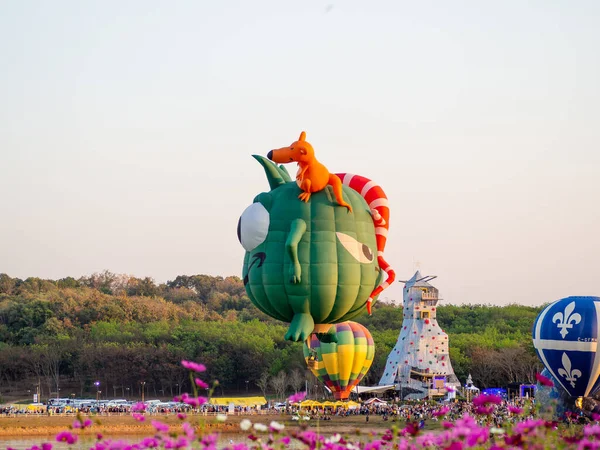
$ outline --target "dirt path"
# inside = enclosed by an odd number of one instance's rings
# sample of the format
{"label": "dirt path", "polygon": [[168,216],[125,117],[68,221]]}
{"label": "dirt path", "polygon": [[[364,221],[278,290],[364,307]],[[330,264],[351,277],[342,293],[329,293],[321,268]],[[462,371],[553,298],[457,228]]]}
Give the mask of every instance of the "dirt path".
{"label": "dirt path", "polygon": [[[181,431],[181,422],[175,415],[163,416],[147,416],[144,422],[139,422],[129,415],[121,416],[93,416],[89,417],[95,424],[89,429],[76,431],[81,434],[93,436],[99,433],[108,436],[133,435],[154,435],[155,430],[150,421],[156,420],[170,425],[173,431]],[[27,416],[9,417],[1,416],[0,421],[0,436],[52,436],[71,427],[75,419],[71,416]],[[346,434],[355,432],[366,433],[376,432],[381,433],[396,424],[389,421],[383,421],[382,417],[372,416],[367,424],[364,416],[350,416],[348,417],[333,417],[331,421],[313,420],[304,423],[312,430],[327,434],[334,433]],[[224,422],[217,422],[214,416],[198,416],[189,416],[188,421],[206,433],[218,431],[225,433],[249,433],[241,430],[239,425],[242,419],[248,419],[253,423],[262,423],[268,425],[272,420],[285,425],[287,429],[296,429],[300,426],[297,421],[293,421],[289,415],[266,415],[228,416]]]}

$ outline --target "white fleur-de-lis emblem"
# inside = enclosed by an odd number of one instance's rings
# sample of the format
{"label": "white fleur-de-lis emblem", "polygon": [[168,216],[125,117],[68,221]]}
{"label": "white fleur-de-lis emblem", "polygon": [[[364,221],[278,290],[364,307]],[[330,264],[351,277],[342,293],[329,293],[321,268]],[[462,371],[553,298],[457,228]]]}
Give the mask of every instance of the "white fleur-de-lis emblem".
{"label": "white fleur-de-lis emblem", "polygon": [[566,353],[563,353],[561,361],[562,362],[563,368],[558,369],[558,374],[566,379],[566,381],[570,382],[571,386],[575,388],[576,379],[581,378],[582,374],[580,370],[576,369],[571,370],[571,362],[569,358]]}
{"label": "white fleur-de-lis emblem", "polygon": [[557,323],[557,327],[561,329],[560,333],[563,339],[565,338],[568,333],[568,329],[572,329],[574,324],[579,324],[581,321],[581,316],[578,312],[573,314],[575,307],[575,303],[574,301],[569,304],[565,308],[564,312],[558,312],[553,316],[552,321],[553,323]]}

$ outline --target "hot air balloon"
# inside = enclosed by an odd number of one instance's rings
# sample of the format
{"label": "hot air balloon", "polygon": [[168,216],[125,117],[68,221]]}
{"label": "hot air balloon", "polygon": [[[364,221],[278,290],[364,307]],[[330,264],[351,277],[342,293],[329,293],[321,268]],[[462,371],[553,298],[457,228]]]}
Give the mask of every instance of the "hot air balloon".
{"label": "hot air balloon", "polygon": [[[313,182],[309,193],[305,190],[310,177],[327,170],[315,160],[314,167],[303,169],[293,181],[285,168],[262,156],[252,155],[263,166],[271,191],[259,193],[242,214],[238,223],[238,238],[245,250],[242,276],[247,295],[254,305],[266,314],[276,319],[290,324],[284,339],[301,342],[309,338],[316,325],[338,323],[352,319],[370,309],[380,292],[391,284],[396,275],[383,257],[389,226],[389,206],[384,191],[373,181],[361,176],[344,173],[326,175],[325,184]],[[269,158],[286,162],[296,162],[294,152],[311,150],[302,133],[301,139],[289,147],[269,152]]]}
{"label": "hot air balloon", "polygon": [[363,325],[350,321],[333,325],[328,332],[336,334],[337,342],[326,343],[319,340],[316,333],[313,333],[303,346],[305,361],[314,375],[330,389],[337,400],[347,399],[351,391],[361,380],[368,371],[374,359],[375,348],[373,339],[369,331]]}
{"label": "hot air balloon", "polygon": [[539,314],[534,323],[533,332],[533,342],[537,355],[552,376],[566,391],[571,397],[589,397],[600,390],[600,355],[597,350],[600,331],[600,297],[582,297],[574,296],[559,300],[549,305]]}

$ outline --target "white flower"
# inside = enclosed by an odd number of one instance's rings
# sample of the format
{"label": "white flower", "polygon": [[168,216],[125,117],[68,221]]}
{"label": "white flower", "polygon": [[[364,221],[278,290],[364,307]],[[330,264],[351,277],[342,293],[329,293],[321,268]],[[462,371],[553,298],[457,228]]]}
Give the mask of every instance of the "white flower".
{"label": "white flower", "polygon": [[275,421],[272,421],[270,424],[270,428],[273,430],[280,431],[284,429],[285,427],[284,425],[279,423]]}
{"label": "white flower", "polygon": [[247,419],[243,419],[240,423],[240,428],[244,431],[246,431],[250,429],[252,425],[251,421]]}
{"label": "white flower", "polygon": [[347,443],[346,448],[350,450],[360,450],[359,447],[350,443]]}
{"label": "white flower", "polygon": [[493,427],[491,428],[490,429],[490,433],[494,434],[498,434],[498,435],[506,433],[505,432],[505,430],[501,428]]}
{"label": "white flower", "polygon": [[328,444],[332,443],[336,443],[340,441],[341,439],[341,435],[337,433],[325,440],[325,443],[329,443]]}
{"label": "white flower", "polygon": [[254,429],[257,431],[263,431],[263,432],[268,430],[268,428],[266,425],[259,423],[255,423],[254,425]]}
{"label": "white flower", "polygon": [[223,414],[217,414],[215,418],[216,420],[220,422],[223,422],[227,419],[227,415]]}

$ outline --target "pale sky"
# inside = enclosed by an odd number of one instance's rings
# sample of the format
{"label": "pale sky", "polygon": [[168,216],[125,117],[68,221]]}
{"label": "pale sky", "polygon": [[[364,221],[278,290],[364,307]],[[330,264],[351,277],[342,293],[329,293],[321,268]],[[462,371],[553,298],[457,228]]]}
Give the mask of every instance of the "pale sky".
{"label": "pale sky", "polygon": [[[386,257],[402,280],[410,278],[419,263],[422,273],[439,276],[433,283],[447,303],[522,304],[537,305],[571,295],[600,295],[600,2],[596,1],[298,1],[84,1],[0,0],[0,193],[0,271],[14,277],[73,278],[106,269],[165,282],[180,274],[240,275],[244,252],[236,237],[237,219],[256,194],[269,189],[263,170],[250,156],[291,144],[304,129],[319,159],[333,172],[357,173],[377,181],[385,190],[392,206]],[[402,299],[400,282],[382,293],[382,299]]]}

